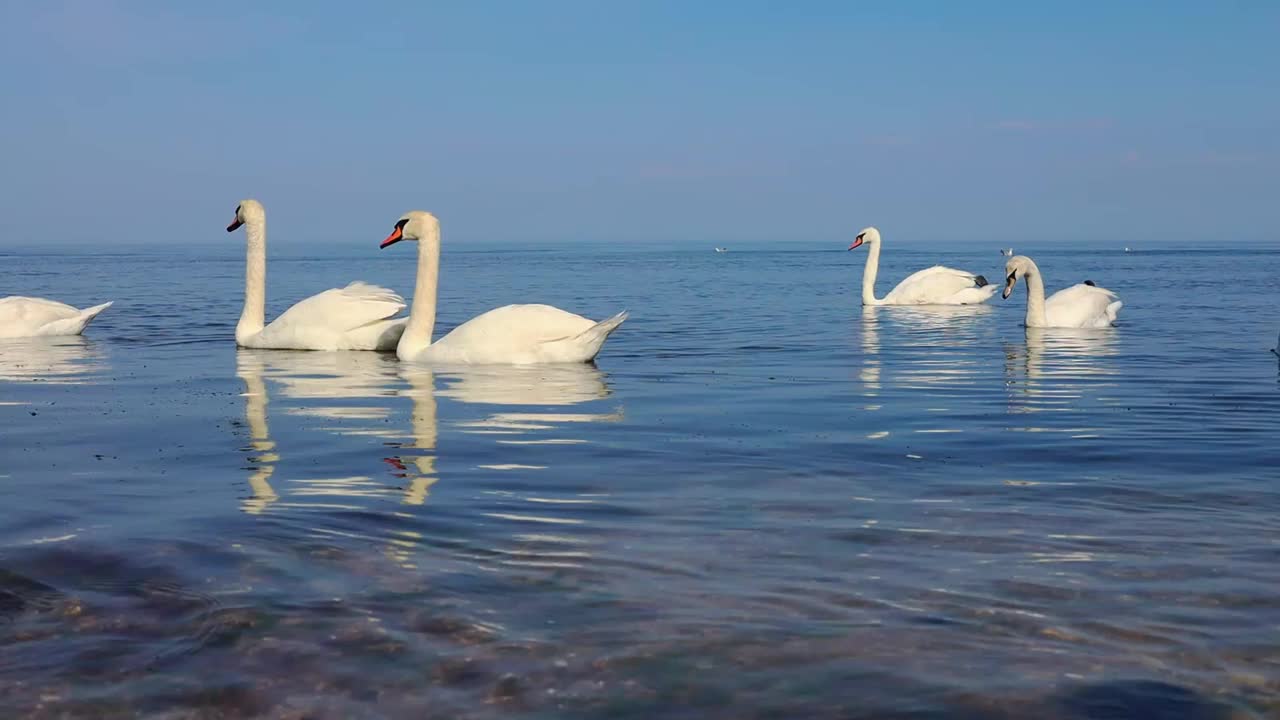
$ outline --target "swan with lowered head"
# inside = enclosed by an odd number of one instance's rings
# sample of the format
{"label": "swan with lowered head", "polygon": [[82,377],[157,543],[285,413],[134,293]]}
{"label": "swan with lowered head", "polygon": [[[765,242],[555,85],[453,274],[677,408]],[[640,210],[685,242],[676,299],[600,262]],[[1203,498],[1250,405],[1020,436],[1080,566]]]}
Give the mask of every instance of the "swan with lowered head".
{"label": "swan with lowered head", "polygon": [[46,336],[67,336],[80,335],[89,323],[99,314],[114,303],[108,302],[82,310],[60,302],[41,298],[17,296],[0,298],[0,338],[12,338]]}
{"label": "swan with lowered head", "polygon": [[269,324],[265,324],[266,223],[264,207],[257,200],[246,199],[237,207],[234,220],[226,229],[231,232],[244,225],[247,240],[246,285],[244,306],[235,334],[237,345],[246,348],[331,351],[342,350],[372,350],[389,351],[395,348],[407,322],[405,318],[393,317],[406,307],[403,299],[391,290],[360,282],[353,282],[345,287],[326,290],[296,303]]}
{"label": "swan with lowered head", "polygon": [[852,250],[864,244],[868,245],[869,249],[862,282],[862,302],[864,306],[889,305],[954,305],[977,304],[990,300],[997,288],[989,284],[983,276],[941,266],[936,266],[919,271],[907,277],[882,299],[874,298],[874,287],[878,271],[881,241],[880,234],[876,228],[868,227],[860,232],[848,249]]}
{"label": "swan with lowered head", "polygon": [[1027,307],[1025,326],[1031,328],[1104,328],[1113,326],[1123,304],[1114,292],[1097,286],[1090,280],[1061,290],[1046,299],[1043,283],[1038,266],[1027,256],[1015,256],[1006,263],[1006,281],[1002,294],[1005,299],[1009,297],[1019,277],[1024,278],[1027,288]]}
{"label": "swan with lowered head", "polygon": [[381,249],[406,239],[419,242],[416,286],[408,323],[396,349],[399,359],[464,364],[524,364],[593,361],[609,335],[628,317],[625,311],[599,322],[547,305],[537,304],[513,304],[493,309],[462,324],[437,341],[432,342],[436,311],[440,248],[440,231],[438,219],[426,212],[413,211],[401,216],[390,235],[381,243]]}

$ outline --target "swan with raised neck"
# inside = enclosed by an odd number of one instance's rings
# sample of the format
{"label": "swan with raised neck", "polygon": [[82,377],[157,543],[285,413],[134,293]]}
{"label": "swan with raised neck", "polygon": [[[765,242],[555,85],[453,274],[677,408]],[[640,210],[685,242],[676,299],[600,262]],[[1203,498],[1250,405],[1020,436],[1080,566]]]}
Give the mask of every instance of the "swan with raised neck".
{"label": "swan with raised neck", "polygon": [[419,245],[414,297],[410,309],[409,321],[396,349],[399,359],[458,364],[524,364],[566,362],[590,362],[596,357],[607,338],[628,317],[625,311],[599,322],[544,304],[516,304],[495,308],[460,325],[438,340],[432,341],[436,316],[440,259],[440,223],[433,214],[423,211],[412,211],[402,215],[380,247],[386,248],[402,241],[417,241]]}
{"label": "swan with raised neck", "polygon": [[251,348],[313,350],[390,350],[395,348],[407,319],[394,317],[405,307],[404,300],[390,290],[361,282],[353,282],[342,288],[331,289],[298,301],[268,325],[265,321],[266,247],[266,213],[261,203],[253,199],[244,199],[237,205],[233,221],[226,228],[228,233],[244,227],[246,239],[246,259],[244,304],[235,332],[237,345]]}
{"label": "swan with raised neck", "polygon": [[883,298],[876,298],[874,292],[878,272],[881,249],[881,235],[876,227],[868,227],[859,232],[848,249],[853,250],[864,245],[868,246],[867,257],[862,278],[861,301],[864,306],[895,305],[963,305],[984,303],[993,296],[997,288],[989,284],[983,276],[943,266],[934,266],[914,273],[903,280]]}

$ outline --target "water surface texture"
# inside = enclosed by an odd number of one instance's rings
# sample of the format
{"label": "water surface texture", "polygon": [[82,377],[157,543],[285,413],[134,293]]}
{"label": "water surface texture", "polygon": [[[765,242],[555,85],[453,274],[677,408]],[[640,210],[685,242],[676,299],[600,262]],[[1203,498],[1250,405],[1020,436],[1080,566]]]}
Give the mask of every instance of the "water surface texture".
{"label": "water surface texture", "polygon": [[[116,300],[82,338],[3,342],[0,353],[0,717],[453,718],[1247,718],[1280,714],[1280,378],[1275,354],[1280,253],[1254,250],[1121,252],[1117,249],[1048,248],[1034,254],[1051,290],[1088,278],[1122,295],[1122,326],[1109,331],[1024,331],[1025,290],[977,309],[860,308],[856,295],[864,254],[830,250],[649,251],[603,247],[477,253],[445,246],[439,332],[504,302],[543,301],[599,319],[625,308],[632,313],[593,366],[465,369],[412,366],[382,354],[237,351],[232,339],[243,287],[242,239],[222,250],[4,255],[4,294],[45,295],[81,305]],[[411,293],[413,250],[378,252],[370,245],[304,256],[271,253],[268,317],[305,295],[361,278]],[[1001,278],[997,248],[909,248],[886,244],[880,293],[911,271],[939,261]]]}

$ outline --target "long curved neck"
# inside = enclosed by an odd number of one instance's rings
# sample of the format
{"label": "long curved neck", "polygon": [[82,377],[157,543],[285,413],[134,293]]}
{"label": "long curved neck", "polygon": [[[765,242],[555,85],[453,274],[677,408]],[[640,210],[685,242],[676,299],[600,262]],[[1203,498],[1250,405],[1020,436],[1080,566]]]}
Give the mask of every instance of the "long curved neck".
{"label": "long curved neck", "polygon": [[1038,267],[1032,262],[1029,270],[1024,277],[1027,288],[1027,308],[1025,320],[1026,327],[1047,327],[1047,321],[1045,307],[1045,294],[1043,282]]}
{"label": "long curved neck", "polygon": [[414,296],[407,325],[397,347],[397,355],[402,359],[410,357],[430,346],[435,320],[437,299],[440,245],[439,227],[436,225],[428,229],[426,236],[419,238],[418,265]]}
{"label": "long curved neck", "polygon": [[868,253],[863,275],[861,292],[863,306],[874,306],[882,303],[874,297],[874,287],[878,271],[880,252],[880,242],[876,241],[868,244]]}
{"label": "long curved neck", "polygon": [[265,325],[265,277],[266,273],[265,228],[265,220],[256,220],[244,223],[247,243],[245,298],[242,314],[236,328],[236,338],[238,343],[243,344],[245,340],[263,329]]}

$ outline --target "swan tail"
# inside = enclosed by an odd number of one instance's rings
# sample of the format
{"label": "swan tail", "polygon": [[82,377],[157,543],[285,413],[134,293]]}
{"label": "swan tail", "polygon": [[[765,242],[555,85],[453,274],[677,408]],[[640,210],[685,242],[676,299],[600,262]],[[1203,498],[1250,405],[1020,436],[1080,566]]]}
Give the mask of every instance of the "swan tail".
{"label": "swan tail", "polygon": [[39,335],[54,336],[79,335],[96,316],[113,305],[113,300],[105,303],[82,310],[76,316],[48,323],[40,329]]}
{"label": "swan tail", "polygon": [[1107,306],[1106,311],[1108,317],[1111,323],[1115,322],[1118,316],[1120,310],[1123,306],[1123,302],[1118,300],[1113,302]]}
{"label": "swan tail", "polygon": [[629,312],[624,310],[616,315],[596,323],[579,334],[546,343],[547,349],[558,355],[564,355],[565,361],[590,362],[597,356],[608,336],[622,324],[629,316]]}
{"label": "swan tail", "polygon": [[347,333],[351,345],[350,349],[359,350],[371,350],[381,352],[390,352],[396,350],[407,324],[407,318],[400,317],[376,321],[352,330]]}
{"label": "swan tail", "polygon": [[115,301],[109,301],[99,305],[88,308],[81,312],[81,317],[83,317],[86,324],[99,314],[113,305]]}

